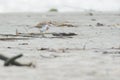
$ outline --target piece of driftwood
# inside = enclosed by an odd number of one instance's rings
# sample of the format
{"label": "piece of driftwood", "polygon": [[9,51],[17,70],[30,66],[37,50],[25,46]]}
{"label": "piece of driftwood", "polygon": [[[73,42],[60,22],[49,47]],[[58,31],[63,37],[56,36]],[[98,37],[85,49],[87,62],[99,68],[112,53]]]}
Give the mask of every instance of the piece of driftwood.
{"label": "piece of driftwood", "polygon": [[16,56],[9,58],[1,54],[0,55],[0,59],[4,61],[5,61],[4,66],[8,66],[12,65],[19,66],[24,66],[31,67],[32,65],[32,63],[24,64],[20,63],[16,61],[15,60],[23,56],[24,55],[20,54]]}
{"label": "piece of driftwood", "polygon": [[36,50],[41,51],[56,52],[60,52],[62,53],[72,50],[73,52],[73,50],[77,51],[84,50],[86,49],[84,45],[83,48],[57,48],[59,49],[51,48],[47,48],[43,47],[39,49]]}
{"label": "piece of driftwood", "polygon": [[[18,35],[10,34],[0,34],[0,36],[6,37],[4,38],[0,38],[0,40],[21,40],[24,39],[22,40],[29,39],[29,37],[36,37],[34,38],[41,36],[39,35],[43,35],[40,33],[18,33]],[[51,33],[43,33],[46,34],[53,34]]]}
{"label": "piece of driftwood", "polygon": [[120,54],[120,51],[109,51],[111,52],[108,51],[104,51],[103,54]]}
{"label": "piece of driftwood", "polygon": [[73,33],[54,33],[51,35],[56,36],[74,36],[78,34]]}
{"label": "piece of driftwood", "polygon": [[0,34],[0,36],[4,36],[9,37],[7,36],[15,37],[19,35],[14,34]]}
{"label": "piece of driftwood", "polygon": [[51,37],[41,37],[39,38],[44,38],[48,39],[46,38],[51,39],[55,39],[56,38],[61,39],[72,38],[74,37],[68,36],[53,36]]}
{"label": "piece of driftwood", "polygon": [[6,41],[17,40],[28,40],[28,38],[0,38],[1,41]]}
{"label": "piece of driftwood", "polygon": [[[46,37],[41,37],[42,34],[40,33],[21,33],[15,37],[15,35],[9,34],[0,34],[0,36],[5,36],[2,38],[0,38],[1,41],[7,41],[20,40],[27,40],[31,38],[72,38],[72,36],[78,35],[75,33],[43,33],[46,35],[52,35],[54,36]],[[14,36],[14,37],[13,38],[13,36]],[[4,37],[5,37],[5,38],[4,39]]]}
{"label": "piece of driftwood", "polygon": [[71,24],[65,23],[57,25],[61,27],[64,26],[70,27],[74,27],[76,26]]}
{"label": "piece of driftwood", "polygon": [[68,22],[63,22],[51,21],[46,21],[48,22],[44,21],[39,23],[34,27],[38,28],[42,28],[42,25],[46,25],[44,24],[49,23],[53,25],[53,26],[60,27],[65,27],[63,26],[70,27],[76,27],[78,26],[74,25],[71,23],[67,21]]}

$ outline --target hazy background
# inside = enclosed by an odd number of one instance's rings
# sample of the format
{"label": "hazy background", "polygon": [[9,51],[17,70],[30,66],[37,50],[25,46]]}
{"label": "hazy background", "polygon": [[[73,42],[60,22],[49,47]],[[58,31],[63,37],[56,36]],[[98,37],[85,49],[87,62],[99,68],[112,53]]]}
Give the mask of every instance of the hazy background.
{"label": "hazy background", "polygon": [[91,9],[89,10],[104,11],[116,11],[120,10],[120,0],[0,0],[0,12],[45,12],[49,10],[51,8],[56,8],[60,11],[59,12],[77,11],[85,11]]}

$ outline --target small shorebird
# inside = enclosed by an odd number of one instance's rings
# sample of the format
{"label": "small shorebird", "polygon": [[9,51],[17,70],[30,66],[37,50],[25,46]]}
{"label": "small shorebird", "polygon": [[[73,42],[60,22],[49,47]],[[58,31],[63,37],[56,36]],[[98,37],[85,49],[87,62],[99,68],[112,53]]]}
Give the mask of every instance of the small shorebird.
{"label": "small shorebird", "polygon": [[36,25],[35,27],[40,29],[40,33],[42,34],[42,37],[44,37],[44,32],[48,30],[52,25],[53,27],[52,22],[48,21],[50,22],[43,22]]}

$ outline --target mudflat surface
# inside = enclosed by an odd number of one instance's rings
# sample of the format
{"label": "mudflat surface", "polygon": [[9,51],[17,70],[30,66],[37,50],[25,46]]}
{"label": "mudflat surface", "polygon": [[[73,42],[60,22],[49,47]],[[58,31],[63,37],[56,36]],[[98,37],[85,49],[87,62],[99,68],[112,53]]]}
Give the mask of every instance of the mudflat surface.
{"label": "mudflat surface", "polygon": [[[3,64],[4,64],[2,60],[0,62],[0,80],[119,80],[120,78],[120,14],[118,13],[93,13],[93,15],[91,15],[88,12],[84,13],[14,13],[0,14],[0,38],[14,38],[10,40],[0,40],[0,54],[2,54],[6,56],[11,57],[22,53],[24,56],[16,61],[23,63],[27,63],[31,62],[37,67],[22,67],[14,66],[4,67]],[[48,21],[49,20],[54,21],[62,23],[66,22],[73,25],[73,27],[64,26],[60,27],[56,26],[50,28],[46,33],[75,33],[79,35],[73,36],[71,37],[73,38],[66,37],[58,38],[54,36],[52,39],[53,35],[49,34],[45,34],[46,37],[41,37],[41,35],[33,37],[35,36],[30,37],[16,36],[10,36],[11,34],[14,35],[17,28],[18,32],[27,34],[32,33],[38,34],[39,33],[39,29],[33,28],[37,23],[44,21]],[[6,33],[9,36],[5,36]],[[22,38],[20,39],[15,39],[15,38]],[[23,38],[27,38],[28,39],[23,39]]]}

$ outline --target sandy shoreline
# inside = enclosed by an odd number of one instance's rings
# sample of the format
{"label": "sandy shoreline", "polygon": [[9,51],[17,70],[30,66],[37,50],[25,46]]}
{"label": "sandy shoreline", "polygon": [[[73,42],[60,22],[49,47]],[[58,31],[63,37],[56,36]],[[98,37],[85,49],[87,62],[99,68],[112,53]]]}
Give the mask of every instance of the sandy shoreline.
{"label": "sandy shoreline", "polygon": [[[36,13],[38,14],[0,14],[1,21],[0,24],[1,25],[0,30],[0,34],[15,34],[15,30],[18,29],[19,32],[24,33],[39,33],[39,30],[35,28],[29,28],[35,26],[37,23],[48,20],[59,22],[68,22],[76,27],[53,27],[48,30],[47,33],[54,33],[52,32],[58,33],[63,32],[67,33],[71,32],[79,35],[73,36],[70,38],[66,37],[62,38],[52,38],[51,39],[52,35],[46,34],[46,37],[50,37],[48,38],[41,38],[40,36],[34,37],[30,37],[26,40],[7,40],[9,41],[0,40],[0,53],[5,55],[9,57],[22,53],[24,56],[17,61],[24,63],[30,62],[33,62],[36,66],[35,68],[23,67],[12,66],[8,67],[4,67],[3,65],[3,61],[0,61],[0,69],[1,71],[0,76],[0,80],[54,80],[119,80],[120,76],[120,67],[119,69],[120,63],[120,30],[120,17],[118,13],[114,14],[101,14],[93,13],[93,15],[89,15],[89,13],[83,13],[81,14],[77,13],[67,14],[61,13],[63,14],[52,13],[40,14]],[[49,48],[46,50],[41,50],[41,48]],[[97,25],[97,23],[104,24],[102,25]],[[3,36],[0,35],[0,38],[3,38]],[[17,38],[21,37],[22,36],[17,36]],[[11,37],[12,36],[8,36],[10,39]],[[5,39],[7,37],[6,36],[4,36]]]}

